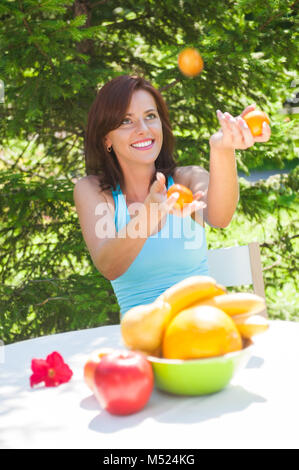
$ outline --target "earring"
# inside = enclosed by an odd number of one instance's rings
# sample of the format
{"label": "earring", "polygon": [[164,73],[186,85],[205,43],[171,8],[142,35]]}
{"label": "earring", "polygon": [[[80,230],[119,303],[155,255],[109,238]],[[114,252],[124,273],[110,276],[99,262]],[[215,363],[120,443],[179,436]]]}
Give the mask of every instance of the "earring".
{"label": "earring", "polygon": [[108,147],[107,146],[107,151],[110,152],[111,152],[112,148],[112,146]]}

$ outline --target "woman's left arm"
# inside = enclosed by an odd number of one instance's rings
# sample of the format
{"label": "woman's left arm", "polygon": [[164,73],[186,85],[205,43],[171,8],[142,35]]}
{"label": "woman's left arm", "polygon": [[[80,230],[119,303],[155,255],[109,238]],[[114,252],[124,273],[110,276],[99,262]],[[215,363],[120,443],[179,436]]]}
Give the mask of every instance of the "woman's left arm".
{"label": "woman's left arm", "polygon": [[239,187],[237,169],[235,154],[235,150],[243,150],[253,146],[255,142],[266,142],[270,139],[271,131],[268,124],[264,123],[262,135],[257,137],[253,137],[246,123],[243,118],[247,113],[255,109],[255,105],[250,105],[236,119],[226,112],[224,114],[218,109],[217,114],[221,129],[210,137],[210,160],[209,183],[207,197],[207,217],[210,224],[217,227],[224,228],[228,226],[232,218],[237,206],[239,198]]}

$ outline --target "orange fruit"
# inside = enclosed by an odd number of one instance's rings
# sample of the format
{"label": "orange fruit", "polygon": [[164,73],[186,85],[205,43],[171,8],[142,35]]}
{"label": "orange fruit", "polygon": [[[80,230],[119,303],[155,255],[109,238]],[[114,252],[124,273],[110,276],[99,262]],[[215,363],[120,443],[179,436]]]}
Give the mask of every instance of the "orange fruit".
{"label": "orange fruit", "polygon": [[193,48],[186,48],[179,54],[178,59],[178,64],[179,68],[183,74],[189,77],[193,77],[199,74],[202,70],[204,66],[203,60],[201,56],[197,50]]}
{"label": "orange fruit", "polygon": [[263,122],[268,122],[266,123],[270,124],[270,121],[268,115],[264,112],[259,110],[255,110],[246,114],[243,118],[247,124],[253,136],[259,136],[262,134],[262,130]]}
{"label": "orange fruit", "polygon": [[180,196],[178,198],[174,207],[178,209],[182,209],[184,204],[187,203],[191,203],[193,200],[193,195],[192,191],[183,185],[179,184],[174,184],[168,189],[167,196],[168,197],[170,197],[173,193],[178,192]]}
{"label": "orange fruit", "polygon": [[94,352],[93,352],[86,362],[84,366],[83,377],[84,375],[84,380],[88,387],[93,391],[94,381],[94,375],[95,369],[97,365],[100,361],[103,356],[113,351],[111,348],[103,348]]}
{"label": "orange fruit", "polygon": [[162,349],[163,358],[174,359],[186,359],[205,358],[224,355],[224,354],[242,349],[242,339],[237,327],[231,317],[221,310],[215,307],[209,306],[195,306],[181,311],[169,324],[164,335]]}

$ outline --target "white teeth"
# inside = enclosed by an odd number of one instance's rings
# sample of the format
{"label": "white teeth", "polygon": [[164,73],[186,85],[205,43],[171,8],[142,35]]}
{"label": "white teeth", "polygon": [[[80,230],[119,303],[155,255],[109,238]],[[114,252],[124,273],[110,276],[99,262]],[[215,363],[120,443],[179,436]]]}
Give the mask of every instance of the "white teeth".
{"label": "white teeth", "polygon": [[137,147],[138,148],[140,147],[144,147],[148,146],[152,144],[153,140],[149,140],[149,141],[142,142],[140,143],[132,144],[133,147]]}

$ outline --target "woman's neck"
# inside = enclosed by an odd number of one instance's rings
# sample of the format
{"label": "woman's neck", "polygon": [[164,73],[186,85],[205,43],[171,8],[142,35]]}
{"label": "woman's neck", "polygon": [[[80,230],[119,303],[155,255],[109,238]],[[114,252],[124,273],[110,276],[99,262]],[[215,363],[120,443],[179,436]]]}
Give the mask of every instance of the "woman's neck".
{"label": "woman's neck", "polygon": [[127,174],[124,177],[124,186],[121,191],[126,195],[126,199],[128,203],[139,202],[144,202],[149,193],[148,189],[152,178],[152,173],[136,172]]}

